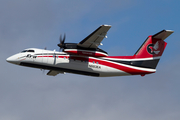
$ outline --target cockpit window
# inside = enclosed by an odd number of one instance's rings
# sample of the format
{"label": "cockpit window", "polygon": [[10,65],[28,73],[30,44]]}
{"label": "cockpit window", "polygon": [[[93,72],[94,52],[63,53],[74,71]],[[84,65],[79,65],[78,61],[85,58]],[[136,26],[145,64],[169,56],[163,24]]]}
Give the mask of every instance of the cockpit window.
{"label": "cockpit window", "polygon": [[30,52],[34,52],[34,50],[24,50],[20,53]]}
{"label": "cockpit window", "polygon": [[27,52],[27,50],[23,50],[21,53]]}
{"label": "cockpit window", "polygon": [[27,50],[27,52],[34,52],[34,50]]}

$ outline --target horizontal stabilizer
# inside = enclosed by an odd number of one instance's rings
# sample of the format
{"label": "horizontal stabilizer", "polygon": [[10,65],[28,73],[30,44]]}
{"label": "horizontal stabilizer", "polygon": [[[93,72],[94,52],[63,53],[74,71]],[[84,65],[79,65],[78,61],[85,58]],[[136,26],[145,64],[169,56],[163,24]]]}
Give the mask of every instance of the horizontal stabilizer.
{"label": "horizontal stabilizer", "polygon": [[175,31],[167,30],[163,30],[158,33],[152,36],[152,38],[164,40]]}

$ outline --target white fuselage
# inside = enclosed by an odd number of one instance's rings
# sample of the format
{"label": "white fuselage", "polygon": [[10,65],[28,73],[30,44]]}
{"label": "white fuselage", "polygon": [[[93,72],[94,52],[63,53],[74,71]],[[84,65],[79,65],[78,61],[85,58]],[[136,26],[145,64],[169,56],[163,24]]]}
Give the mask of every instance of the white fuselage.
{"label": "white fuselage", "polygon": [[39,49],[32,48],[26,50],[34,50],[34,52],[30,51],[29,53],[28,51],[19,53],[12,56],[8,58],[7,59],[8,62],[20,65],[25,66],[43,69],[58,71],[59,73],[63,73],[66,72],[80,74],[94,76],[98,76],[103,77],[112,76],[131,75],[127,73],[117,69],[103,65],[99,62],[99,58],[93,57],[84,56],[70,55],[64,52],[51,51],[49,50]]}
{"label": "white fuselage", "polygon": [[6,61],[18,65],[36,68],[49,70],[48,75],[54,76],[60,73],[65,73],[65,72],[78,74],[85,75],[100,77],[118,76],[131,75],[139,75],[143,76],[147,74],[155,73],[157,65],[160,59],[167,44],[164,40],[173,33],[173,31],[167,30],[163,30],[154,35],[150,35],[144,42],[133,56],[108,56],[108,53],[98,47],[105,36],[106,36],[107,32],[111,27],[110,25],[102,25],[92,33],[80,42],[78,43],[65,43],[65,35],[63,39],[60,35],[60,43],[57,45],[65,52],[60,52],[41,49],[32,48],[26,49],[21,52],[6,59]]}

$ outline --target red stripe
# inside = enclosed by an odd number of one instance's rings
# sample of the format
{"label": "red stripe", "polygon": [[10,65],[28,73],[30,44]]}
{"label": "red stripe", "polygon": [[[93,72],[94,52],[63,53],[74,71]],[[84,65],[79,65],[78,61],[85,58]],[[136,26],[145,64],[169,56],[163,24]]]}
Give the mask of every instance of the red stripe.
{"label": "red stripe", "polygon": [[54,57],[52,56],[36,56],[39,57]]}
{"label": "red stripe", "polygon": [[93,51],[87,51],[83,50],[85,51],[77,50],[64,50],[64,52],[76,55],[90,56],[95,57],[104,57],[108,56],[108,55],[104,53],[97,51],[99,52]]}
{"label": "red stripe", "polygon": [[89,62],[93,63],[94,60],[95,64],[97,62],[102,65],[117,69],[125,72],[133,75],[140,74],[144,74],[155,73],[153,72],[146,71],[142,70],[138,70],[133,68],[128,67],[113,63],[108,61],[104,61],[95,59],[89,59]]}
{"label": "red stripe", "polygon": [[[113,68],[120,70],[133,75],[142,74],[146,74],[155,73],[153,72],[146,71],[142,70],[139,70],[132,68],[121,65],[119,63],[117,64],[118,63],[113,63],[106,60],[105,62],[105,60],[101,60],[88,57],[81,57],[71,56],[73,57],[65,56],[55,56],[59,58],[65,58],[63,57],[77,60],[80,60],[87,61],[92,63],[95,62],[95,65],[98,61],[98,64]],[[123,56],[119,56],[119,57],[118,56],[113,56],[115,57],[107,57],[105,58],[123,58]],[[54,57],[52,56],[36,56],[39,57]],[[126,55],[125,57],[127,57]]]}

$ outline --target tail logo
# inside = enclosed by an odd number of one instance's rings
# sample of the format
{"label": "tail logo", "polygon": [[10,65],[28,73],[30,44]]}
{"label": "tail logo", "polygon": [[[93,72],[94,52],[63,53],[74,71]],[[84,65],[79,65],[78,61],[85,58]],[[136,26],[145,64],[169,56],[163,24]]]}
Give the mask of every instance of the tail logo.
{"label": "tail logo", "polygon": [[161,51],[158,50],[159,46],[158,40],[155,44],[149,44],[147,47],[147,49],[148,53],[153,55],[156,54],[156,55]]}

